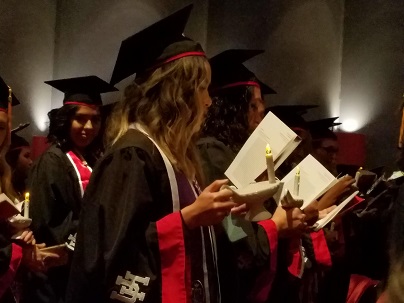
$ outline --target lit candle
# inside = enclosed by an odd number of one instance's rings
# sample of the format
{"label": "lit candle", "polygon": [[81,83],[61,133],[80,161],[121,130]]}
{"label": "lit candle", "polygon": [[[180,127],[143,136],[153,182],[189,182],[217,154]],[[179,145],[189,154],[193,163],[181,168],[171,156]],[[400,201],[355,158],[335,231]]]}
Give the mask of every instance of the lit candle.
{"label": "lit candle", "polygon": [[276,182],[274,168],[273,156],[269,144],[267,144],[266,147],[266,157],[267,171],[269,183],[274,183]]}
{"label": "lit candle", "polygon": [[28,191],[25,195],[24,208],[24,218],[29,218],[29,207],[30,199],[29,201],[30,197],[29,193]]}
{"label": "lit candle", "polygon": [[298,165],[296,168],[296,171],[294,181],[294,195],[298,196],[299,195],[300,179],[300,169]]}
{"label": "lit candle", "polygon": [[360,176],[360,171],[364,168],[360,167],[356,173],[355,176],[355,184],[353,185],[357,186],[358,185],[358,181]]}

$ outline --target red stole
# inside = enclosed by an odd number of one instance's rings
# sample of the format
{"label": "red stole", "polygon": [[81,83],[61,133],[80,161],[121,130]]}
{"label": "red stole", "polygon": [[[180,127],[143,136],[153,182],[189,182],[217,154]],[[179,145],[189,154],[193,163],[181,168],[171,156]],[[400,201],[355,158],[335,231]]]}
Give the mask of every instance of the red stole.
{"label": "red stole", "polygon": [[21,262],[22,256],[22,247],[17,245],[13,243],[12,246],[11,254],[11,258],[7,272],[0,277],[0,298],[3,296],[6,291],[10,286],[14,280],[17,271]]}
{"label": "red stole", "polygon": [[69,160],[75,169],[79,182],[82,197],[84,194],[84,192],[89,182],[91,175],[92,171],[90,167],[86,165],[84,165],[82,160],[74,153],[74,152],[70,151],[66,153],[66,154]]}

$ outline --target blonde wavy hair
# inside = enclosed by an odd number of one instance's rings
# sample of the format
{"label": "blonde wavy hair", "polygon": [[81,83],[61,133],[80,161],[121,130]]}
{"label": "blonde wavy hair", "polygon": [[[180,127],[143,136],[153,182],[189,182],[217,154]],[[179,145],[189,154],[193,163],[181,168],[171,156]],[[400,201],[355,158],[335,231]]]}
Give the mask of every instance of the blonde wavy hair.
{"label": "blonde wavy hair", "polygon": [[7,134],[4,139],[0,146],[0,193],[5,193],[13,202],[17,197],[18,199],[18,195],[15,191],[12,184],[12,173],[11,168],[7,162],[5,156],[9,148],[10,144],[10,138],[11,134],[9,130],[9,126],[7,126]]}
{"label": "blonde wavy hair", "polygon": [[196,135],[200,130],[204,117],[204,106],[198,98],[197,91],[209,86],[208,72],[207,68],[208,62],[206,58],[198,56],[188,56],[163,65],[145,74],[138,76],[134,82],[125,89],[125,99],[117,104],[109,120],[106,135],[107,146],[112,145],[127,132],[130,124],[136,122],[143,126],[164,152],[176,170],[181,171],[190,179],[196,178],[201,181],[199,161],[195,145]]}

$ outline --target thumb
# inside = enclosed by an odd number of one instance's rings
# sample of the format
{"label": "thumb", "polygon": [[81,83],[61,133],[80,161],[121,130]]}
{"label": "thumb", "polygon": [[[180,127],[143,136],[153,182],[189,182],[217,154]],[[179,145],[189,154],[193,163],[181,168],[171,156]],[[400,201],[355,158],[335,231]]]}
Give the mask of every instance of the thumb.
{"label": "thumb", "polygon": [[35,245],[37,246],[37,248],[41,249],[46,247],[46,244],[44,243],[39,244]]}
{"label": "thumb", "polygon": [[211,192],[215,192],[219,191],[222,186],[228,183],[228,179],[223,179],[221,180],[217,180],[212,183],[207,187],[206,187],[205,191]]}

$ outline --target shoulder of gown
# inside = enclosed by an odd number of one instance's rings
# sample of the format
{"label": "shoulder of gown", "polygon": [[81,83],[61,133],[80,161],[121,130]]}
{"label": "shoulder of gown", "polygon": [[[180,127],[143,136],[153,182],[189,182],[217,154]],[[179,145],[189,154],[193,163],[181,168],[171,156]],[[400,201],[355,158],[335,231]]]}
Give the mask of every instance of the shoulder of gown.
{"label": "shoulder of gown", "polygon": [[150,281],[147,287],[143,286],[143,290],[146,294],[145,302],[156,302],[161,294],[159,287],[161,279],[159,275],[160,259],[156,222],[172,215],[172,203],[170,187],[164,163],[158,151],[147,137],[135,130],[129,130],[103,157],[93,171],[90,182],[85,193],[82,213],[81,213],[77,239],[68,288],[67,302],[109,302],[110,295],[120,289],[116,284],[116,280],[119,275],[125,276],[125,271],[140,277],[149,277]]}
{"label": "shoulder of gown", "polygon": [[227,146],[222,142],[213,137],[206,137],[200,139],[197,143],[201,160],[201,162],[205,177],[205,182],[207,185],[218,179],[223,179],[227,177],[224,174],[227,169],[230,165],[236,156],[236,154]]}

